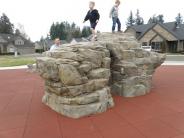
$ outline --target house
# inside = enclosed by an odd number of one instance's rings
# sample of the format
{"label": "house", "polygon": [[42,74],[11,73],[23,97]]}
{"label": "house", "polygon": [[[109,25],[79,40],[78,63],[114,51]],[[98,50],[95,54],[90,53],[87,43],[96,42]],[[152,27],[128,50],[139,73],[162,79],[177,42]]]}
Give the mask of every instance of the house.
{"label": "house", "polygon": [[125,32],[126,33],[130,33],[134,35],[140,43],[142,43],[143,46],[147,46],[150,45],[154,51],[163,52],[168,52],[172,53],[179,52],[183,52],[184,50],[184,24],[178,24],[175,22],[170,22],[166,23],[156,23],[140,25],[132,26],[127,28]]}
{"label": "house", "polygon": [[83,38],[73,38],[70,43],[73,44],[75,44],[81,42],[89,42],[87,39]]}
{"label": "house", "polygon": [[22,37],[22,36],[10,34],[4,34],[0,33],[0,55],[3,54],[13,53],[16,52],[22,55],[23,54],[31,54],[35,53],[35,49],[34,44],[30,41]]}
{"label": "house", "polygon": [[45,40],[35,42],[35,48],[36,52],[41,52],[48,51],[50,48],[54,43],[54,41],[49,39],[43,39]]}

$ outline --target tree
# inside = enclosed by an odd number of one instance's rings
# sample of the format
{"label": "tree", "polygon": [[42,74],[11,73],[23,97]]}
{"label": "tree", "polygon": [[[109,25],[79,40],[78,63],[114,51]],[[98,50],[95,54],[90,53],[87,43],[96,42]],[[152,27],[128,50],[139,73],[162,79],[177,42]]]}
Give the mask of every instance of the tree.
{"label": "tree", "polygon": [[73,30],[72,35],[72,37],[75,38],[80,38],[82,36],[81,31],[79,27],[77,27]]}
{"label": "tree", "polygon": [[149,19],[148,24],[155,23],[164,23],[164,18],[163,14],[159,14],[158,16],[154,15]]}
{"label": "tree", "polygon": [[140,15],[140,13],[138,9],[137,10],[135,22],[136,25],[140,25],[144,24],[144,20],[143,19]]}
{"label": "tree", "polygon": [[150,17],[149,21],[148,19],[148,24],[155,23],[157,23],[157,19],[156,15],[152,15],[154,16]]}
{"label": "tree", "polygon": [[73,39],[71,38],[80,38],[81,36],[81,32],[79,27],[74,23],[71,24],[65,21],[66,22],[59,22],[61,23],[57,22],[52,24],[50,28],[50,36],[53,41],[56,38],[60,38],[61,40],[65,40],[69,41]]}
{"label": "tree", "polygon": [[16,29],[15,32],[16,35],[21,35],[20,30],[18,29]]}
{"label": "tree", "polygon": [[175,17],[176,21],[176,22],[178,25],[183,23],[183,18],[181,14],[179,12],[176,18]]}
{"label": "tree", "polygon": [[130,15],[127,20],[127,24],[126,22],[127,27],[133,26],[135,22],[135,19],[134,19],[132,11],[131,10]]}
{"label": "tree", "polygon": [[157,16],[157,22],[162,23],[164,23],[164,16],[165,15],[161,14]]}
{"label": "tree", "polygon": [[84,28],[83,26],[82,33],[82,37],[88,37],[92,34],[90,28],[90,27],[85,26]]}
{"label": "tree", "polygon": [[3,13],[1,17],[0,18],[0,33],[13,34],[14,30],[14,26],[10,21],[10,20],[7,15]]}
{"label": "tree", "polygon": [[[17,25],[17,29],[15,31],[17,30],[18,29],[20,33],[19,35],[26,39],[28,39],[29,38],[27,34],[26,33],[24,26],[22,24],[18,23]],[[15,33],[16,33],[17,32],[15,32]]]}
{"label": "tree", "polygon": [[50,28],[50,35],[52,40],[56,38],[55,35],[55,24],[53,23]]}

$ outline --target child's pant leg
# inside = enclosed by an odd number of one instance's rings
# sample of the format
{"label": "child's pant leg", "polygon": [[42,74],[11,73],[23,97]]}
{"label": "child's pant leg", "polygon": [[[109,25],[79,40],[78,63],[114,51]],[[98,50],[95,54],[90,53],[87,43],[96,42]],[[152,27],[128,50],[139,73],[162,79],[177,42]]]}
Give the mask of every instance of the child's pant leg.
{"label": "child's pant leg", "polygon": [[121,31],[121,23],[118,17],[117,20],[118,21],[116,21],[118,25],[118,31]]}
{"label": "child's pant leg", "polygon": [[112,27],[112,31],[115,31],[116,26],[117,18],[113,17],[112,19],[113,23]]}

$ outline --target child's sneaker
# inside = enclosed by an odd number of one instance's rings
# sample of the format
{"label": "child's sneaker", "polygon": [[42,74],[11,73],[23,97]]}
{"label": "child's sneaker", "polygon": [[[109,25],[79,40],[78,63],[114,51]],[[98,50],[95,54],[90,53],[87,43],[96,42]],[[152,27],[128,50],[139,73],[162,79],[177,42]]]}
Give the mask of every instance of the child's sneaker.
{"label": "child's sneaker", "polygon": [[97,36],[96,35],[90,40],[93,41],[97,41]]}
{"label": "child's sneaker", "polygon": [[122,33],[124,32],[120,30],[120,31],[117,32]]}

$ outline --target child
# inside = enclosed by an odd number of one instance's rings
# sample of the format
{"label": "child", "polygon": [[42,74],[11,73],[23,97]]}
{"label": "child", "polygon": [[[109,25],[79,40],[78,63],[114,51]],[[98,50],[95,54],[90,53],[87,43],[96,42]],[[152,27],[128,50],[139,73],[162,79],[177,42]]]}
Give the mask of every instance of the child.
{"label": "child", "polygon": [[115,31],[116,25],[117,22],[118,26],[118,32],[122,32],[121,29],[121,23],[119,19],[119,13],[118,13],[120,2],[119,0],[116,0],[115,4],[112,8],[110,12],[110,18],[112,18],[113,24],[112,29],[112,33],[116,32]]}
{"label": "child", "polygon": [[61,44],[61,42],[59,38],[56,38],[54,41],[54,45],[51,46],[50,51],[54,51],[54,50],[58,49]]}
{"label": "child", "polygon": [[97,40],[97,36],[95,30],[97,24],[98,24],[100,17],[99,12],[98,14],[98,10],[94,9],[95,5],[95,2],[90,1],[89,3],[89,7],[90,9],[87,14],[84,20],[84,24],[88,19],[90,21],[91,29],[93,36],[92,40]]}

